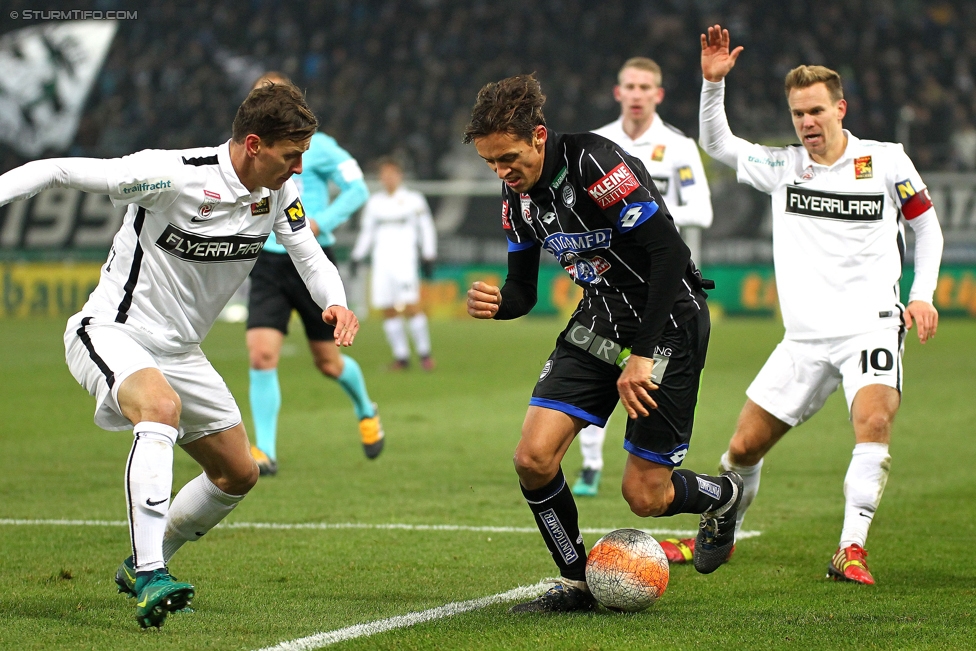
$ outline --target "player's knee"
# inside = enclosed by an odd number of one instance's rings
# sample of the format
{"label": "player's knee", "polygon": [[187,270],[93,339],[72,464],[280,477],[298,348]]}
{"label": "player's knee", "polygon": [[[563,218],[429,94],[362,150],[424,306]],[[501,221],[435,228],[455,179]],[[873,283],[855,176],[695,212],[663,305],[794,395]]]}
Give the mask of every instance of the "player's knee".
{"label": "player's knee", "polygon": [[888,414],[880,410],[870,413],[862,415],[856,418],[854,425],[861,437],[869,440],[881,442],[887,442],[887,441],[893,421],[893,415]]}
{"label": "player's knee", "polygon": [[762,450],[750,445],[747,437],[736,435],[730,440],[728,451],[729,460],[734,464],[741,466],[752,466],[760,462],[763,456]]}
{"label": "player's knee", "polygon": [[166,424],[175,428],[179,427],[182,404],[179,396],[174,392],[169,392],[165,395],[153,397],[139,406],[138,414],[133,422],[147,421]]}
{"label": "player's knee", "polygon": [[242,466],[211,480],[221,491],[230,495],[243,495],[247,493],[256,485],[259,475],[259,468],[252,459],[249,464],[242,464]]}
{"label": "player's knee", "polygon": [[334,359],[316,360],[316,366],[321,373],[332,378],[337,378],[341,375],[343,368],[342,360],[338,357]]}
{"label": "player's knee", "polygon": [[631,486],[625,483],[622,487],[623,496],[633,513],[640,517],[654,517],[663,514],[667,509],[668,505],[665,491],[646,486]]}
{"label": "player's knee", "polygon": [[267,370],[276,369],[278,362],[278,355],[272,350],[259,346],[251,346],[249,349],[249,358],[250,368],[257,370]]}
{"label": "player's knee", "polygon": [[516,471],[523,485],[529,488],[534,488],[538,485],[543,485],[554,477],[558,469],[558,461],[546,455],[538,454],[528,450],[517,449],[513,459]]}

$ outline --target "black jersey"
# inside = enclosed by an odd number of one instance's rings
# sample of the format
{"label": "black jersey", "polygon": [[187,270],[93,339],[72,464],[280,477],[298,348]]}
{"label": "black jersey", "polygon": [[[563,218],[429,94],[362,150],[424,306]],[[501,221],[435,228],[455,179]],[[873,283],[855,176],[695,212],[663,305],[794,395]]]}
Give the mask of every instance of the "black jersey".
{"label": "black jersey", "polygon": [[[502,226],[509,240],[510,266],[506,287],[531,284],[533,292],[537,283],[537,265],[534,279],[513,277],[513,258],[535,254],[536,263],[542,248],[549,251],[585,291],[573,317],[597,333],[632,348],[635,355],[652,356],[654,346],[667,324],[677,327],[699,312],[704,303],[700,276],[690,258],[690,252],[681,239],[662,198],[642,163],[606,138],[591,133],[559,134],[550,131],[545,147],[544,167],[539,181],[524,195],[503,185]],[[521,315],[505,309],[505,292],[499,318],[510,318]]]}

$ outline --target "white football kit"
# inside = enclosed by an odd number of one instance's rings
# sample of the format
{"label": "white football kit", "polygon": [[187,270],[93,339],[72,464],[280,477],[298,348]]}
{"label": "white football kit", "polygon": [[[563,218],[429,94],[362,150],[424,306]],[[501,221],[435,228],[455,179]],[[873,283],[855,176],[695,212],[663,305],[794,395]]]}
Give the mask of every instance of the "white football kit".
{"label": "white football kit", "polygon": [[216,147],[175,151],[147,150],[117,159],[54,159],[31,162],[0,177],[0,204],[30,196],[47,187],[64,186],[109,195],[115,205],[130,204],[121,229],[116,235],[98,285],[80,312],[69,319],[65,334],[66,358],[72,374],[97,400],[95,422],[104,429],[119,430],[133,427],[118,408],[117,390],[126,377],[143,368],[158,367],[181,398],[180,444],[232,427],[241,421],[240,411],[222,379],[202,354],[200,344],[226,303],[247,276],[271,230],[286,247],[317,303],[324,307],[346,304],[339,274],[312,236],[295,183],[288,181],[276,192],[261,187],[252,192],[243,187],[230,160],[229,143]]}
{"label": "white football kit", "polygon": [[631,139],[624,130],[622,117],[592,132],[611,140],[630,154],[641,160],[661,194],[677,226],[694,226],[706,228],[712,224],[713,214],[709,190],[697,144],[690,138],[655,114],[649,128],[636,139]]}
{"label": "white football kit", "polygon": [[724,82],[704,82],[701,103],[701,140],[706,153],[737,170],[738,179],[772,196],[774,266],[780,305],[786,330],[785,337],[746,393],[765,410],[792,426],[801,423],[815,413],[842,380],[849,408],[858,389],[869,384],[885,384],[901,390],[903,327],[899,283],[904,252],[904,217],[916,232],[915,276],[909,299],[931,303],[937,281],[942,248],[941,229],[923,182],[900,144],[861,140],[844,130],[848,142],[843,156],[829,167],[815,162],[803,146],[766,147],[732,136],[724,110]]}
{"label": "white football kit", "polygon": [[368,254],[371,258],[371,304],[376,310],[415,304],[420,300],[420,284],[418,272],[418,251],[425,261],[436,258],[436,235],[429,207],[423,194],[400,186],[393,194],[382,191],[374,193],[366,203],[362,213],[361,229],[351,255],[353,261],[362,261]]}

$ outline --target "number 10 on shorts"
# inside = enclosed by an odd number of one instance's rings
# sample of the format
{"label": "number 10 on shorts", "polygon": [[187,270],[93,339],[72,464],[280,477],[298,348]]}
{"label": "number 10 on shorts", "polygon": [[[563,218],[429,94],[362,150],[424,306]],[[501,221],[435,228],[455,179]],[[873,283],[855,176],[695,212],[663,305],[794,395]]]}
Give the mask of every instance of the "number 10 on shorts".
{"label": "number 10 on shorts", "polygon": [[860,356],[860,366],[863,374],[868,373],[870,362],[870,367],[876,371],[891,371],[894,365],[894,359],[893,355],[889,350],[882,348],[877,348],[871,351],[862,350]]}

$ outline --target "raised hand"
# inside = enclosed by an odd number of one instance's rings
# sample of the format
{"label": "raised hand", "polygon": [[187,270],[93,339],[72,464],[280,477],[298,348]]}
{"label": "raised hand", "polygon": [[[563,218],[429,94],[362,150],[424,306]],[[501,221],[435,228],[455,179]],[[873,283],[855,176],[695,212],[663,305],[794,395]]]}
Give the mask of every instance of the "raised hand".
{"label": "raised hand", "polygon": [[730,52],[730,37],[727,29],[723,29],[717,24],[707,29],[707,34],[700,35],[702,48],[701,61],[703,76],[706,80],[713,82],[721,81],[733,68],[739,55],[744,49],[741,45]]}

